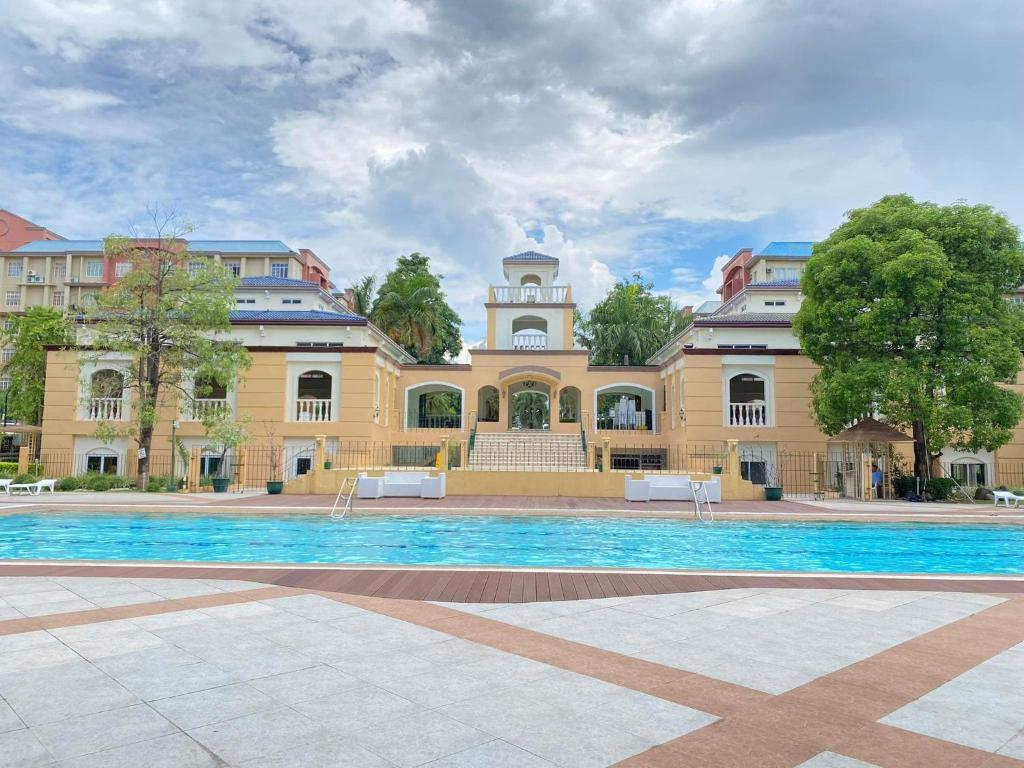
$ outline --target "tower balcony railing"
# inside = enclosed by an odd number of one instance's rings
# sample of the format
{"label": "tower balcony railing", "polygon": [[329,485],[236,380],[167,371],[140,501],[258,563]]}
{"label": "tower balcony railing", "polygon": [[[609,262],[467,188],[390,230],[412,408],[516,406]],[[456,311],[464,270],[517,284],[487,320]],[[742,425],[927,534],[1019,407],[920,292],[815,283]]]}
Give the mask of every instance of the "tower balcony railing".
{"label": "tower balcony railing", "polygon": [[548,349],[548,338],[546,334],[540,333],[515,333],[512,338],[512,346],[513,350],[528,351],[542,351]]}
{"label": "tower balcony railing", "polygon": [[494,303],[513,304],[558,304],[572,302],[570,286],[491,286],[490,293],[490,301]]}

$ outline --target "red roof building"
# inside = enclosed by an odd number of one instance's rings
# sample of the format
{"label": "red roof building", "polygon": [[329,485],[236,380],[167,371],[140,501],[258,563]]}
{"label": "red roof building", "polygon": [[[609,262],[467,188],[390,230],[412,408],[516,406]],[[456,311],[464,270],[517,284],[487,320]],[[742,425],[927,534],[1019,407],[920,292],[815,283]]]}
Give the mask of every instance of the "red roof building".
{"label": "red roof building", "polygon": [[41,240],[64,240],[62,236],[13,213],[0,208],[0,253],[9,252],[29,242]]}

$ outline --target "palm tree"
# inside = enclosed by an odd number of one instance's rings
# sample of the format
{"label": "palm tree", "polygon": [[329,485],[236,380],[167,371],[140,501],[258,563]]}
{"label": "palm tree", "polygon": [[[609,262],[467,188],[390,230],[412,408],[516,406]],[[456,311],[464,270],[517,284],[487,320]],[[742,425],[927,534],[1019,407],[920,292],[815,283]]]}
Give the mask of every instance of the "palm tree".
{"label": "palm tree", "polygon": [[596,365],[644,364],[647,359],[681,329],[686,321],[668,297],[652,295],[650,285],[637,274],[629,280],[618,283],[600,303],[593,309],[583,325]]}
{"label": "palm tree", "polygon": [[428,276],[414,275],[407,279],[394,281],[386,293],[378,295],[370,317],[371,321],[387,333],[392,340],[411,351],[421,360],[429,356],[435,337],[441,332],[444,319],[437,301],[437,289]]}
{"label": "palm tree", "polygon": [[375,275],[366,275],[356,282],[350,289],[352,296],[352,309],[355,314],[365,317],[368,316],[371,310],[377,279]]}

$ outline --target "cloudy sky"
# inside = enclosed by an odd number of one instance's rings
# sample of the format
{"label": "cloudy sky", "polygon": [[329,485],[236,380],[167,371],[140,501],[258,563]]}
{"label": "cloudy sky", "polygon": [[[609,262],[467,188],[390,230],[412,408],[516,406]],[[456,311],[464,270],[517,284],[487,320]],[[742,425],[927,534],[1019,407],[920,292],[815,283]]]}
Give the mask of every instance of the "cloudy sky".
{"label": "cloudy sky", "polygon": [[142,222],[147,204],[175,205],[206,237],[283,239],[293,247],[311,247],[331,264],[340,288],[369,271],[383,272],[399,253],[422,250],[437,264],[471,341],[481,338],[486,285],[500,281],[500,257],[530,247],[558,256],[582,303],[592,302],[616,279],[638,269],[685,304],[712,296],[722,255],[777,239],[813,239],[826,235],[846,210],[901,190],[936,201],[989,202],[1023,224],[1024,3],[1020,1],[856,0],[505,1],[441,0],[213,0],[19,0],[5,3],[0,45],[5,101],[0,113],[0,204],[70,237],[96,237]]}

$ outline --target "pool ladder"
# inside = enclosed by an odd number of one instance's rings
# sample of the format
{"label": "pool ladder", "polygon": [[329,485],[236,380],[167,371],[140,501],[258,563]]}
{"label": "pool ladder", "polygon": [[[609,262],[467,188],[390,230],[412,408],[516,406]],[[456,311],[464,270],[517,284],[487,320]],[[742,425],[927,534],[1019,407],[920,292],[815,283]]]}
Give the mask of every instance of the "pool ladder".
{"label": "pool ladder", "polygon": [[[702,522],[714,522],[714,516],[705,481],[691,481],[689,483],[691,493],[695,506],[695,515],[698,520]],[[701,493],[703,493],[703,499],[701,499]]]}
{"label": "pool ladder", "polygon": [[[343,480],[330,512],[330,518],[340,520],[344,518],[348,512],[352,509],[354,496],[357,486],[357,478],[351,477],[346,477]],[[339,514],[338,510],[342,497],[348,490],[344,506]]]}

